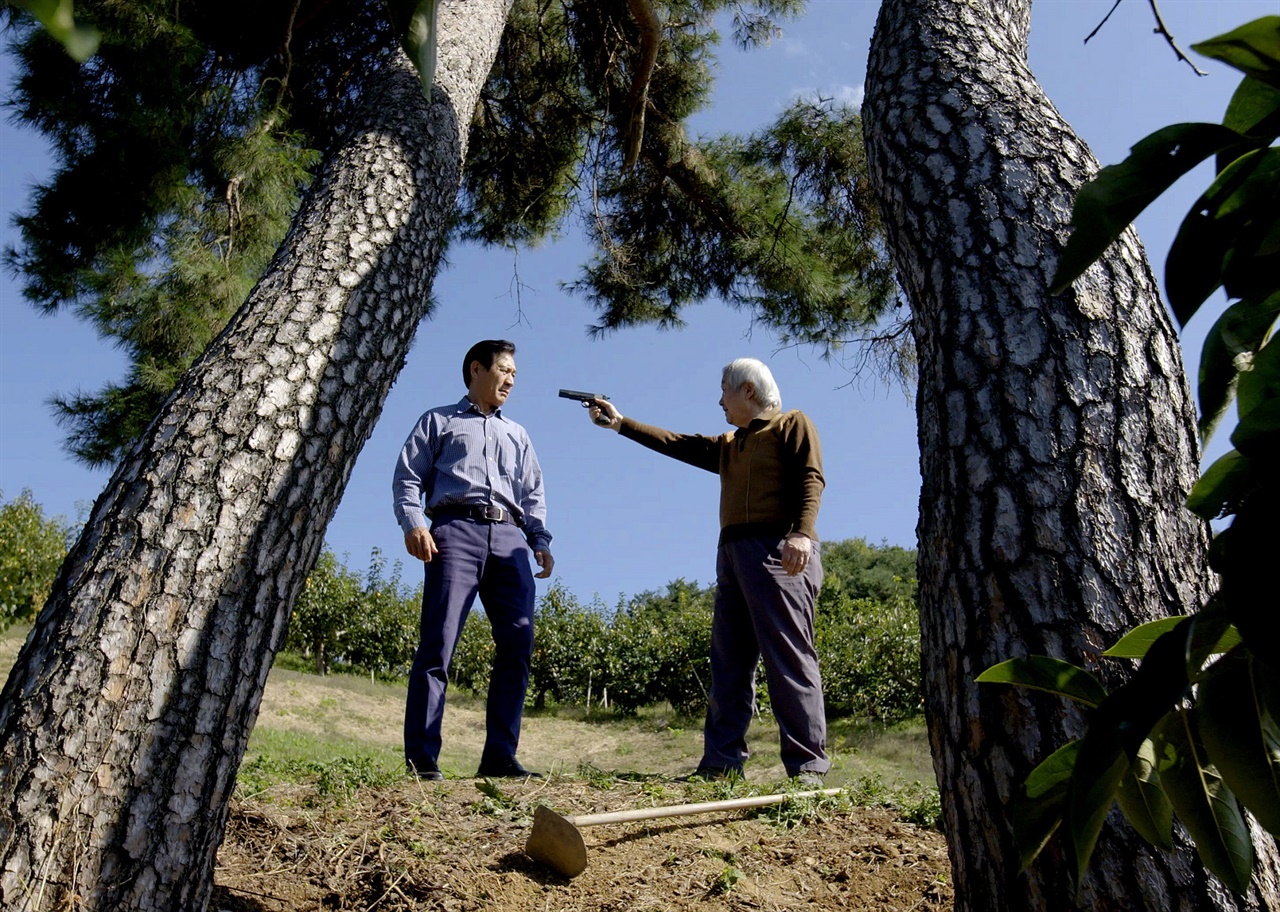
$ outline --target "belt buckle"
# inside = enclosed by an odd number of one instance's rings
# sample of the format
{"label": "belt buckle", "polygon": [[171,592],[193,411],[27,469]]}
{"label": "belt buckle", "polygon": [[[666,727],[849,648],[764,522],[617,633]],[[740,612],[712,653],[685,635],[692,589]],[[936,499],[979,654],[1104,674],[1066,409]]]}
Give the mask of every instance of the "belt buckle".
{"label": "belt buckle", "polygon": [[506,511],[502,507],[491,504],[487,504],[483,506],[483,518],[488,521],[497,522],[501,522],[505,521]]}

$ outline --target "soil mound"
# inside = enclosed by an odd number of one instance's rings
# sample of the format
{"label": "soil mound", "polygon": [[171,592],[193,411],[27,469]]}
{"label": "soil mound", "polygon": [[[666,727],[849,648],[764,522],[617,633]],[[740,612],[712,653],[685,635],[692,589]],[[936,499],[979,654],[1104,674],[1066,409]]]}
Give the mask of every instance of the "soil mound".
{"label": "soil mound", "polygon": [[852,807],[842,799],[801,799],[760,810],[720,812],[583,828],[588,860],[584,873],[570,880],[532,860],[523,851],[535,808],[542,803],[563,814],[585,814],[744,796],[747,788],[677,783],[660,776],[629,780],[553,776],[545,780],[487,782],[464,778],[432,783],[409,781],[335,800],[311,786],[280,786],[266,794],[235,799],[220,855],[213,909],[231,912],[293,912],[297,910],[510,910],[514,912],[681,910],[843,910],[887,912],[951,908],[953,900],[943,835],[905,822],[892,810]]}

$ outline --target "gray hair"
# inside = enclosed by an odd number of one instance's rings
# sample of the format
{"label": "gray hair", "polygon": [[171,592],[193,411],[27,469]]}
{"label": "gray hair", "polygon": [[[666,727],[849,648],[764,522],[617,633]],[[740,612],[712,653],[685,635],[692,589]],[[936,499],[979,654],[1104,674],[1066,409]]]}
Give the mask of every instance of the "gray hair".
{"label": "gray hair", "polygon": [[768,367],[761,361],[751,358],[738,358],[726,365],[721,378],[732,389],[740,389],[744,383],[751,383],[755,391],[757,401],[763,407],[772,407],[781,408],[781,398],[779,389]]}

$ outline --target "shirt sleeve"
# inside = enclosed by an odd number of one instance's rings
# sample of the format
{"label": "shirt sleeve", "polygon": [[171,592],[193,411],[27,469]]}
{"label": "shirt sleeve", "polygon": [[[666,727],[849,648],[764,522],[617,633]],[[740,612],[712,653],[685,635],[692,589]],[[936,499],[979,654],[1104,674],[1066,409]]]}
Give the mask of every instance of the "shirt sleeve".
{"label": "shirt sleeve", "polygon": [[552,536],[546,527],[546,507],[544,478],[532,443],[526,435],[522,442],[525,451],[521,462],[525,468],[521,481],[520,506],[523,513],[524,532],[532,550],[549,550]]}
{"label": "shirt sleeve", "polygon": [[430,412],[421,417],[407,439],[398,457],[393,477],[393,511],[403,532],[407,534],[414,529],[428,526],[423,506],[423,498],[434,459],[432,443],[433,429],[430,420]]}
{"label": "shirt sleeve", "polygon": [[815,427],[804,413],[797,411],[785,434],[785,438],[793,463],[790,474],[796,480],[798,509],[792,530],[802,534],[815,541],[819,541],[816,525],[822,494],[825,484],[822,468],[822,458],[820,441]]}
{"label": "shirt sleeve", "polygon": [[620,434],[654,451],[718,475],[720,471],[720,458],[721,438],[680,434],[642,423],[623,417]]}

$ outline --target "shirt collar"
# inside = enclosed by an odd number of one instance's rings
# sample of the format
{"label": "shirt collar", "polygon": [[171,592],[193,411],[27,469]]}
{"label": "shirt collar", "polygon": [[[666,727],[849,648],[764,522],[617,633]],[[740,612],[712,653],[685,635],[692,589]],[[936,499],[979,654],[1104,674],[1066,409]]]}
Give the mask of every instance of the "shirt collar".
{"label": "shirt collar", "polygon": [[457,414],[464,414],[468,412],[472,412],[483,417],[492,417],[503,418],[501,406],[488,416],[485,416],[473,402],[467,396],[463,396],[457,404]]}

